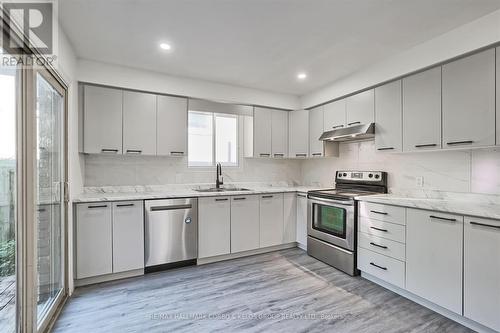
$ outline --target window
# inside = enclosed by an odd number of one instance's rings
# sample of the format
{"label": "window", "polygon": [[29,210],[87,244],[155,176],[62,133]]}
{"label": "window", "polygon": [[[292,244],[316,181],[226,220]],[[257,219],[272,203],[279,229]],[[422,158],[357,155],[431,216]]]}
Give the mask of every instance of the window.
{"label": "window", "polygon": [[188,116],[188,166],[214,166],[217,162],[225,166],[238,166],[238,115],[222,114],[210,112],[189,111]]}

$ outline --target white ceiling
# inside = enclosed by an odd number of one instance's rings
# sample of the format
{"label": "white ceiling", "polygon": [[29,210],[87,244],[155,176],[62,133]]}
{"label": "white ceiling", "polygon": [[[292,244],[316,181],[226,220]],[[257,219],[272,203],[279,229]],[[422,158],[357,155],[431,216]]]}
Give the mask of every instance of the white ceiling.
{"label": "white ceiling", "polygon": [[[60,0],[59,16],[63,27],[80,58],[88,59],[182,76],[272,91],[301,95],[312,91],[362,68],[451,30],[500,8],[500,0]],[[157,44],[166,40],[173,45],[174,51],[170,53],[160,50]],[[308,78],[303,82],[298,82],[295,75],[300,71],[308,72]]]}

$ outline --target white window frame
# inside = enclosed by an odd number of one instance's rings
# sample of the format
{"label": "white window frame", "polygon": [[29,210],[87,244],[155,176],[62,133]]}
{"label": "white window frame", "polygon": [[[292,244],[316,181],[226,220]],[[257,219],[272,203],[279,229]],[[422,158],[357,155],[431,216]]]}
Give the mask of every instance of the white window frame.
{"label": "white window frame", "polygon": [[[236,163],[220,162],[222,166],[232,168],[239,168],[240,164],[240,119],[239,115],[232,114],[226,113],[221,113],[206,111],[188,110],[188,120],[190,112],[207,114],[212,114],[212,165],[202,165],[190,164],[189,159],[189,148],[188,151],[188,156],[187,160],[188,168],[199,169],[213,169],[218,162],[216,159],[216,136],[217,130],[216,121],[216,117],[223,117],[236,119]],[[188,121],[188,134],[189,132],[189,119]],[[189,139],[189,133],[188,135],[188,141]],[[189,141],[188,144],[189,147]]]}

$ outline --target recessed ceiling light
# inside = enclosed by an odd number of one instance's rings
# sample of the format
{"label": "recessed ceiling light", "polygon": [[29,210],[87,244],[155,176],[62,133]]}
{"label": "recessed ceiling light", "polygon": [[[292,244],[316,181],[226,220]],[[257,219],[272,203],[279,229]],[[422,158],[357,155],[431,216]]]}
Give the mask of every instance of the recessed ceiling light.
{"label": "recessed ceiling light", "polygon": [[171,45],[167,43],[160,43],[160,45],[159,45],[161,49],[166,50],[171,50]]}
{"label": "recessed ceiling light", "polygon": [[303,80],[307,78],[307,74],[305,73],[299,73],[298,72],[297,77],[299,80]]}

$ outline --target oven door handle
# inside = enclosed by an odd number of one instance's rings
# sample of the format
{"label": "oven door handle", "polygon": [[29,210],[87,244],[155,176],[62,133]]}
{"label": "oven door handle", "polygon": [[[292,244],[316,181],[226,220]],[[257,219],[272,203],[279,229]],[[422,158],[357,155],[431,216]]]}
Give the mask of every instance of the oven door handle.
{"label": "oven door handle", "polygon": [[349,200],[343,201],[342,200],[326,199],[314,197],[310,197],[309,195],[308,199],[312,202],[314,203],[329,204],[337,204],[345,206],[354,206],[354,201]]}

